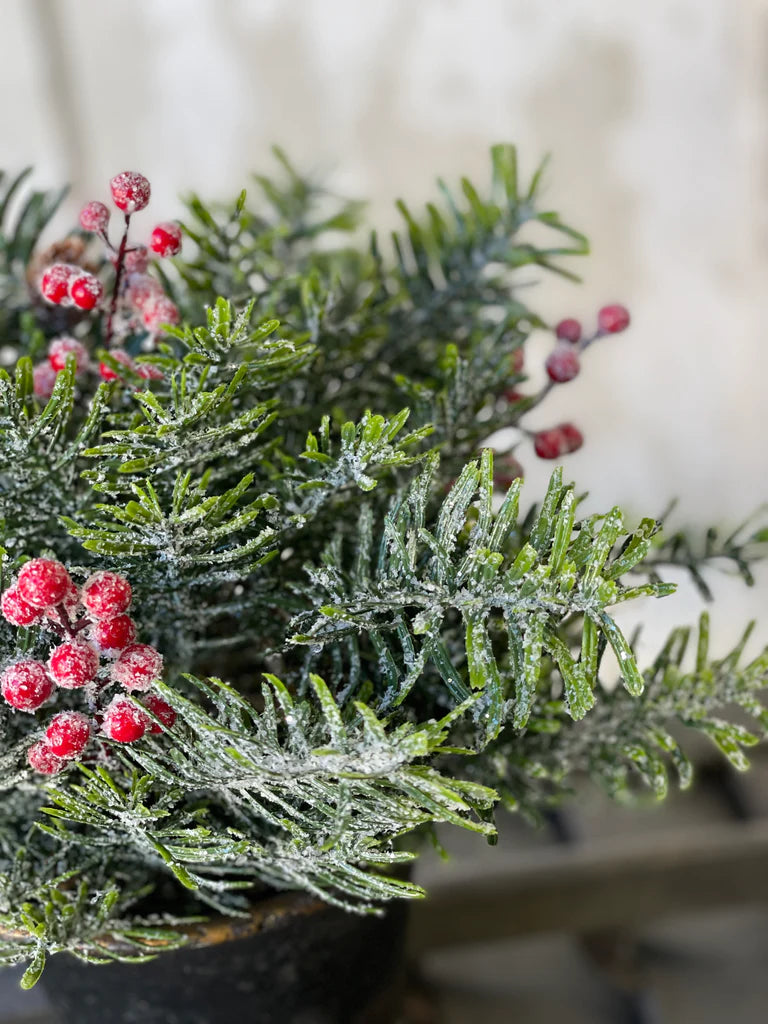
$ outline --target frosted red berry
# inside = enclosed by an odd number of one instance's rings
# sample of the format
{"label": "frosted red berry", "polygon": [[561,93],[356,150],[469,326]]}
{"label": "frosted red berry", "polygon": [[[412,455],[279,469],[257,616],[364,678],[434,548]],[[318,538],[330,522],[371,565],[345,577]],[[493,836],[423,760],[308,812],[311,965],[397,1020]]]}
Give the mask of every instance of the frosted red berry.
{"label": "frosted red berry", "polygon": [[565,441],[562,433],[558,428],[542,431],[537,433],[534,438],[534,450],[539,457],[545,459],[554,459],[560,457],[565,451]]}
{"label": "frosted red berry", "polygon": [[147,246],[143,245],[139,245],[132,249],[126,251],[124,259],[124,269],[127,274],[143,274],[147,269],[149,262],[149,252]]}
{"label": "frosted red berry", "polygon": [[144,700],[144,705],[159,721],[162,725],[157,722],[151,721],[150,727],[150,732],[155,735],[160,734],[167,729],[172,728],[176,721],[177,715],[174,709],[164,700],[156,694],[150,692]]}
{"label": "frosted red berry", "polygon": [[[109,353],[113,360],[131,370],[135,369],[133,360],[128,353],[123,350],[114,350]],[[119,373],[111,366],[105,362],[101,362],[99,366],[99,373],[104,380],[110,381],[119,379]]]}
{"label": "frosted red berry", "polygon": [[86,273],[71,279],[69,287],[69,295],[73,303],[79,308],[87,311],[93,309],[103,297],[103,287],[98,278],[91,274]]}
{"label": "frosted red berry", "polygon": [[112,617],[101,619],[94,624],[91,631],[91,637],[101,650],[105,652],[116,652],[125,648],[136,639],[136,626],[131,617],[123,613]]}
{"label": "frosted red berry", "polygon": [[48,663],[48,670],[52,678],[58,686],[67,689],[73,689],[85,686],[95,678],[99,667],[99,658],[97,652],[88,644],[77,641],[67,641],[54,648],[50,655]]}
{"label": "frosted red berry", "polygon": [[50,697],[54,691],[55,687],[44,666],[41,662],[29,660],[15,663],[4,670],[0,678],[0,692],[7,703],[16,709],[31,713],[40,708]]}
{"label": "frosted red berry", "polygon": [[148,300],[143,307],[143,319],[146,326],[153,331],[158,331],[163,325],[168,324],[174,325],[179,323],[180,319],[179,311],[175,304],[168,297],[163,296],[155,299]]}
{"label": "frosted red berry", "polygon": [[45,741],[39,741],[30,747],[27,753],[27,759],[29,764],[33,770],[41,774],[50,775],[58,773],[65,765],[65,761],[53,753]]}
{"label": "frosted red berry", "polygon": [[118,573],[107,571],[100,571],[90,576],[83,585],[81,599],[86,610],[95,618],[110,618],[126,611],[130,605],[132,597],[132,592],[130,584],[127,579]]}
{"label": "frosted red berry", "polygon": [[51,368],[56,371],[60,371],[65,368],[67,356],[74,356],[77,372],[84,370],[88,361],[88,353],[85,347],[76,339],[69,337],[60,337],[52,340],[49,345],[48,357]]}
{"label": "frosted red berry", "polygon": [[136,172],[124,171],[110,180],[110,187],[113,200],[118,208],[129,214],[144,209],[149,203],[151,191],[150,182],[142,175]]}
{"label": "frosted red berry", "polygon": [[148,363],[137,364],[135,369],[138,376],[143,379],[148,380],[160,380],[164,379],[163,371],[156,365]]}
{"label": "frosted red berry", "polygon": [[151,234],[150,249],[162,257],[174,256],[180,252],[182,244],[182,235],[180,227],[172,222],[164,222],[156,226]]}
{"label": "frosted red berry", "polygon": [[630,314],[625,306],[618,304],[611,304],[601,308],[598,313],[598,324],[599,330],[603,333],[617,333],[621,332],[627,328],[630,322]]}
{"label": "frosted red berry", "polygon": [[16,587],[9,587],[0,598],[0,610],[4,618],[13,625],[21,627],[30,626],[38,622],[41,616],[41,610],[31,605],[22,598]]}
{"label": "frosted red berry", "polygon": [[110,217],[110,212],[106,205],[97,201],[88,202],[82,209],[79,218],[81,226],[85,231],[96,233],[100,233],[105,231],[108,225]]}
{"label": "frosted red berry", "polygon": [[54,264],[43,273],[40,282],[40,291],[44,298],[51,303],[59,304],[69,296],[69,284],[74,272],[78,269],[66,264]]}
{"label": "frosted red berry", "polygon": [[112,679],[122,685],[129,690],[147,690],[161,677],[163,665],[163,659],[159,652],[150,645],[142,644],[132,644],[122,652],[112,669]]}
{"label": "frosted red berry", "polygon": [[579,358],[576,351],[569,346],[558,346],[548,357],[545,365],[548,376],[555,383],[569,382],[578,375],[580,368]]}
{"label": "frosted red berry", "polygon": [[147,303],[163,296],[162,288],[158,281],[149,275],[141,273],[131,274],[128,280],[127,295],[128,300],[139,310],[143,310]]}
{"label": "frosted red berry", "polygon": [[575,344],[580,341],[582,334],[582,327],[580,322],[574,318],[567,318],[560,321],[555,328],[555,335],[560,340]]}
{"label": "frosted red berry", "polygon": [[79,712],[71,711],[66,711],[55,714],[48,727],[45,734],[47,746],[57,757],[64,759],[76,758],[82,752],[89,742],[91,730],[91,723],[87,716]]}
{"label": "frosted red berry", "polygon": [[50,364],[47,360],[46,362],[36,364],[33,368],[33,390],[36,397],[47,400],[51,397],[54,389],[58,373]]}
{"label": "frosted red berry", "polygon": [[26,563],[19,572],[16,587],[23,600],[36,608],[47,608],[59,604],[68,594],[72,586],[72,581],[65,567],[57,561],[44,558],[37,558]]}
{"label": "frosted red berry", "polygon": [[119,696],[114,698],[105,710],[102,725],[102,730],[106,736],[114,741],[122,743],[129,743],[134,742],[142,738],[150,726],[154,732],[154,724],[146,713],[128,698]]}
{"label": "frosted red berry", "polygon": [[571,453],[581,448],[584,442],[584,437],[580,430],[571,423],[562,423],[558,428],[563,438],[566,452]]}

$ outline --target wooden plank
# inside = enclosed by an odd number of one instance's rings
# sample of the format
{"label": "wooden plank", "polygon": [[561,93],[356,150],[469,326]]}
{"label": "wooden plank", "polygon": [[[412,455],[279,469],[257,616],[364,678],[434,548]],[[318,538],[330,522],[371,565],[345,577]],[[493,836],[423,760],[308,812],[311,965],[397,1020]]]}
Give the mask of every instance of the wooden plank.
{"label": "wooden plank", "polygon": [[412,910],[411,948],[417,954],[436,949],[548,932],[583,933],[601,929],[633,926],[661,917],[740,904],[768,902],[768,820],[736,825],[717,825],[652,836],[629,843],[619,840],[538,851],[536,857],[499,873],[432,884],[430,896]]}

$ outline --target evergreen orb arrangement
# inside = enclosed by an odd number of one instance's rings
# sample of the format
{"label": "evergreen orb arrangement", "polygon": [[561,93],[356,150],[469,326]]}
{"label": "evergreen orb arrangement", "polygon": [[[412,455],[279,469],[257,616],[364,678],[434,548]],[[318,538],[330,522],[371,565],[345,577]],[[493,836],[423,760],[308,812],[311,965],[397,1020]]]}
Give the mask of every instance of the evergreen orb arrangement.
{"label": "evergreen orb arrangement", "polygon": [[[281,178],[256,177],[257,200],[242,194],[228,207],[188,198],[184,223],[160,222],[144,238],[131,222],[150,202],[150,182],[137,172],[120,172],[111,181],[112,207],[96,198],[82,208],[79,228],[43,251],[38,241],[63,195],[34,192],[16,206],[26,175],[0,181],[0,520],[2,555],[0,642],[0,963],[27,963],[24,986],[35,984],[49,955],[65,951],[93,962],[153,957],[185,941],[178,923],[207,914],[242,915],[277,892],[300,890],[347,911],[365,913],[422,893],[401,868],[414,858],[412,837],[446,822],[492,840],[497,803],[535,818],[563,798],[574,774],[587,772],[616,795],[644,786],[663,798],[671,773],[688,786],[691,766],[669,726],[679,723],[708,735],[739,769],[768,722],[759,694],[768,676],[768,653],[741,664],[746,635],[727,657],[711,658],[704,615],[688,662],[689,628],[675,628],[651,665],[641,665],[611,611],[622,602],[673,592],[663,572],[684,566],[706,592],[702,563],[726,558],[751,582],[750,564],[765,554],[768,530],[666,536],[656,518],[629,525],[619,507],[586,516],[558,461],[588,442],[574,422],[531,431],[526,415],[581,372],[593,344],[628,344],[629,311],[615,302],[597,311],[593,326],[529,307],[531,271],[571,275],[560,261],[589,251],[585,237],[539,206],[540,171],[523,187],[512,146],[495,146],[488,192],[464,181],[418,215],[399,203],[405,226],[387,244],[338,241],[358,227],[360,210],[303,180],[278,150]],[[533,330],[552,330],[544,387],[526,388],[525,345]],[[538,457],[556,463],[545,494],[527,494],[523,467]],[[514,447],[494,454],[484,442],[501,427],[516,427]],[[754,732],[721,716],[726,704],[752,716]],[[526,241],[532,223],[552,234],[548,245]]]}

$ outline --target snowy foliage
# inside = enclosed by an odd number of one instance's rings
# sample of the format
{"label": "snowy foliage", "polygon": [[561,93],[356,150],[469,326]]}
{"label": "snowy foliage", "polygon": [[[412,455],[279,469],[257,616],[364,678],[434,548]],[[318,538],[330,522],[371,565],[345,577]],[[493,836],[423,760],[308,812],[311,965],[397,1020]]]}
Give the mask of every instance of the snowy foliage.
{"label": "snowy foliage", "polygon": [[[414,856],[404,837],[444,821],[493,838],[492,808],[499,799],[533,816],[564,794],[572,773],[588,771],[619,795],[641,780],[663,796],[670,761],[687,784],[690,768],[669,727],[674,720],[708,734],[740,769],[755,735],[718,717],[717,707],[734,702],[767,727],[758,695],[768,672],[768,656],[740,668],[739,653],[712,661],[702,623],[695,669],[682,665],[686,633],[677,630],[653,666],[643,668],[611,612],[618,603],[672,592],[660,576],[667,564],[684,564],[699,579],[706,558],[729,558],[750,582],[750,563],[765,553],[766,531],[709,538],[702,552],[686,534],[665,540],[655,519],[628,526],[619,508],[581,518],[579,498],[558,467],[539,503],[518,481],[500,488],[485,437],[522,419],[548,392],[508,398],[526,380],[519,357],[531,330],[545,326],[544,314],[528,308],[517,285],[520,267],[570,274],[559,261],[588,251],[584,237],[538,206],[540,173],[523,189],[511,146],[492,150],[492,184],[487,198],[463,180],[460,197],[441,183],[442,200],[418,216],[401,204],[405,227],[386,248],[375,237],[359,250],[338,239],[358,226],[359,204],[337,200],[298,177],[282,155],[283,181],[256,178],[260,199],[221,206],[189,198],[183,257],[151,271],[184,318],[157,338],[131,322],[120,324],[127,361],[106,350],[104,315],[45,305],[36,286],[44,263],[37,240],[59,197],[33,197],[14,221],[0,187],[0,343],[13,354],[0,371],[0,515],[3,585],[26,559],[48,553],[82,575],[104,568],[122,571],[133,586],[141,635],[165,655],[163,696],[178,714],[174,727],[127,746],[102,741],[98,754],[46,780],[29,769],[23,753],[41,732],[38,719],[0,707],[0,962],[29,962],[26,984],[35,983],[47,954],[67,950],[87,959],[140,958],[182,941],[172,922],[213,908],[237,915],[270,889],[298,889],[362,913],[391,898],[421,895],[400,868]],[[35,385],[33,363],[65,328],[116,377],[107,383],[69,358],[47,400]],[[0,667],[41,650],[39,630],[0,623]],[[63,245],[108,282],[113,270],[75,233]],[[542,247],[526,240],[530,224],[555,239]]]}

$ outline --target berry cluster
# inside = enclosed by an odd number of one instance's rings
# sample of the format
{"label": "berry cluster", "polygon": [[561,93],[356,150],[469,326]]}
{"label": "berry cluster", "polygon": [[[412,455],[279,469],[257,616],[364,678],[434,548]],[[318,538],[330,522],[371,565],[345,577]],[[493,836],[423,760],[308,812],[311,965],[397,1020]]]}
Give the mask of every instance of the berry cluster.
{"label": "berry cluster", "polygon": [[[38,558],[25,563],[14,582],[0,595],[0,613],[10,623],[19,627],[41,626],[56,637],[46,662],[24,658],[8,665],[0,675],[0,692],[7,703],[19,711],[33,713],[49,702],[58,690],[82,690],[89,714],[69,709],[53,715],[42,739],[28,749],[29,764],[37,772],[50,775],[60,770],[67,761],[81,757],[95,734],[118,743],[132,743],[149,732],[158,733],[173,726],[176,716],[172,707],[155,693],[148,693],[141,706],[126,694],[149,691],[162,674],[163,658],[153,646],[136,642],[137,627],[128,613],[132,599],[131,586],[123,576],[109,571],[95,572],[78,589],[64,565],[52,559]],[[110,687],[116,684],[123,689],[110,697]]]}
{"label": "berry cluster", "polygon": [[[630,323],[630,314],[623,305],[612,304],[600,308],[597,317],[597,327],[591,335],[584,337],[581,323],[576,318],[566,318],[557,323],[554,330],[556,345],[544,363],[549,380],[538,396],[529,405],[538,404],[553,386],[573,380],[580,372],[580,353],[599,338],[624,331]],[[571,423],[562,423],[552,428],[536,432],[524,431],[532,438],[535,453],[542,459],[556,459],[582,448],[584,439],[580,430]],[[523,468],[512,453],[508,453],[498,461],[499,469],[495,477],[495,483],[501,489],[507,489],[514,479],[523,475]],[[524,366],[523,348],[518,348],[511,354],[510,369],[513,376],[519,376]],[[513,406],[527,397],[515,387],[504,391],[504,399]]]}
{"label": "berry cluster", "polygon": [[[117,246],[113,245],[108,234],[110,211],[103,202],[89,201],[80,212],[80,224],[83,230],[98,236],[104,244],[115,273],[111,298],[107,306],[104,286],[97,276],[73,264],[55,263],[44,270],[39,282],[40,293],[51,304],[74,306],[86,312],[101,306],[106,306],[105,342],[108,347],[112,345],[117,328],[121,337],[143,331],[152,342],[166,324],[177,325],[180,319],[178,308],[164,293],[159,280],[147,273],[151,256],[164,257],[177,255],[181,251],[182,239],[180,226],[171,222],[162,222],[153,229],[148,245],[128,246],[129,225],[132,214],[145,208],[149,202],[151,190],[149,181],[139,173],[125,171],[113,178],[110,183],[113,204],[123,212],[124,226],[121,240]],[[51,375],[40,370],[41,395],[45,395],[44,378],[49,381]],[[118,376],[110,366],[105,379],[114,379]],[[150,376],[130,365],[141,376]]]}
{"label": "berry cluster", "polygon": [[[94,369],[88,350],[82,343],[73,337],[61,336],[51,340],[48,347],[48,358],[36,364],[33,368],[33,389],[36,397],[45,400],[51,398],[58,374],[65,368],[67,358],[71,356],[74,360],[76,377],[80,378]],[[163,379],[162,371],[156,366],[150,363],[134,361],[124,350],[117,349],[110,353],[111,357],[144,380],[152,380]],[[106,381],[118,379],[118,373],[108,363],[102,362],[98,364],[98,373]]]}

